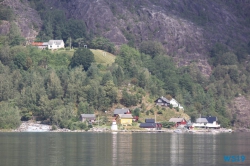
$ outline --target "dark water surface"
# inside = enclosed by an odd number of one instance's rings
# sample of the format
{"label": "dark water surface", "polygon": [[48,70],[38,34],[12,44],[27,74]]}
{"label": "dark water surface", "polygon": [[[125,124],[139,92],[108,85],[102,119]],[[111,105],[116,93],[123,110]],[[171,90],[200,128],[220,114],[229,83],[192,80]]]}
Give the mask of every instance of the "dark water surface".
{"label": "dark water surface", "polygon": [[[0,166],[58,166],[62,165],[69,166],[130,166],[160,166],[164,165],[182,166],[197,165],[201,166],[216,165],[250,165],[250,133],[236,133],[214,134],[186,134],[164,133],[87,133],[51,133],[0,133]],[[224,155],[244,155],[246,158],[244,162],[224,162]]]}

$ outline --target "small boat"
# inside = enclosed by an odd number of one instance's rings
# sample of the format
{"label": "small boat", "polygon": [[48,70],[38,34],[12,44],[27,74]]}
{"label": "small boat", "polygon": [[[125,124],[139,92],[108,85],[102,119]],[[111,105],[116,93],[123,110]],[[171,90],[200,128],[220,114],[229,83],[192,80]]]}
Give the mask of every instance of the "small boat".
{"label": "small boat", "polygon": [[177,133],[181,133],[184,132],[180,129],[175,129],[174,132]]}

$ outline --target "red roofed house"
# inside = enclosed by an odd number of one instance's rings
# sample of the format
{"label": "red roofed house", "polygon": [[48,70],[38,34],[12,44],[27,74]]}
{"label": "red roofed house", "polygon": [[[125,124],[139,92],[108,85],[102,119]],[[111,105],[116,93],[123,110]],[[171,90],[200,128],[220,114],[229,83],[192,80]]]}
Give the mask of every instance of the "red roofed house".
{"label": "red roofed house", "polygon": [[175,123],[175,127],[184,126],[188,123],[187,122],[184,118],[172,118],[168,121],[170,122],[174,122]]}

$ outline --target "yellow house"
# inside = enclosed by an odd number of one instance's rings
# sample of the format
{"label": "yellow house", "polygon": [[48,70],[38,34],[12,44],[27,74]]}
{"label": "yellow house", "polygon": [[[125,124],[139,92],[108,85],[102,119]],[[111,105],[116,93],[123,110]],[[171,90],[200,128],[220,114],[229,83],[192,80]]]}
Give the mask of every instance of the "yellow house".
{"label": "yellow house", "polygon": [[118,114],[116,118],[116,122],[117,124],[126,125],[132,125],[132,120],[133,118],[131,114]]}

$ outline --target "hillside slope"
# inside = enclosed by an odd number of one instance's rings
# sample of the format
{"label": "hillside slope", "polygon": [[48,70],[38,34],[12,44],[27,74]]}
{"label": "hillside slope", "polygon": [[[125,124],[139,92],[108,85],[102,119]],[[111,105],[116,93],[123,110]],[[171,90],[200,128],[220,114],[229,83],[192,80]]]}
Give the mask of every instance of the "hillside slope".
{"label": "hillside slope", "polygon": [[[249,13],[247,9],[250,9],[249,4],[245,2],[232,2],[228,3],[223,1],[187,0],[182,1],[162,0],[150,1],[152,0],[131,0],[127,1],[113,0],[98,0],[90,1],[84,0],[65,1],[47,0],[43,0],[50,6],[64,10],[68,17],[84,20],[89,30],[97,34],[103,35],[108,38],[117,45],[120,45],[129,42],[133,43],[138,46],[140,42],[147,40],[153,40],[161,42],[164,46],[167,53],[175,58],[178,65],[183,66],[195,61],[197,63],[204,74],[210,74],[211,69],[207,62],[208,52],[215,42],[220,42],[232,47],[239,44],[246,44],[250,36],[250,30],[247,20]],[[244,6],[244,9],[238,9]]]}

